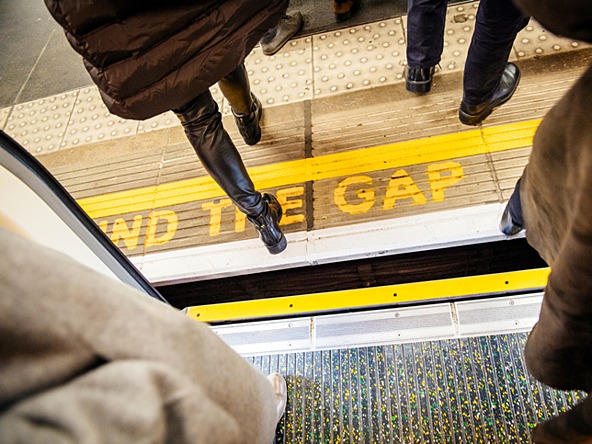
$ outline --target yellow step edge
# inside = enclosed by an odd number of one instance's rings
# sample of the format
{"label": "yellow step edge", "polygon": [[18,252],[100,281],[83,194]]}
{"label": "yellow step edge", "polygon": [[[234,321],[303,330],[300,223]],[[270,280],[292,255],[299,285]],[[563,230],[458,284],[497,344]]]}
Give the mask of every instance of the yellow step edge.
{"label": "yellow step edge", "polygon": [[[413,165],[528,147],[532,145],[532,139],[541,119],[526,121],[431,137],[303,159],[250,168],[249,172],[258,189],[267,189],[313,181],[389,169],[407,167]],[[172,206],[190,202],[223,197],[224,193],[210,177],[199,177],[165,184],[106,194],[77,200],[79,204],[93,219]]]}
{"label": "yellow step edge", "polygon": [[191,318],[205,322],[216,322],[246,320],[274,317],[294,316],[352,309],[392,306],[396,304],[409,303],[430,302],[468,296],[520,291],[545,288],[550,271],[549,267],[537,269],[467,277],[358,289],[328,292],[268,299],[187,307],[186,314]]}

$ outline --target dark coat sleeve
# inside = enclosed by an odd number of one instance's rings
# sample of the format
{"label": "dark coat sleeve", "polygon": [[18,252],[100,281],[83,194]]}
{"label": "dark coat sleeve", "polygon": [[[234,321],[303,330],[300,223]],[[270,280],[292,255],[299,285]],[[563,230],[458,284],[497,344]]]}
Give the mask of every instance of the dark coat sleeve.
{"label": "dark coat sleeve", "polygon": [[[592,391],[592,191],[592,66],[572,88],[547,114],[536,133],[529,162],[522,177],[520,196],[528,241],[549,264],[552,270],[545,290],[539,319],[528,338],[525,351],[526,364],[531,374],[539,381],[556,389]],[[515,0],[516,5],[556,35],[592,42],[592,2],[588,0]],[[588,396],[573,408],[537,425],[531,439],[538,444],[575,443],[592,442],[592,397]]]}
{"label": "dark coat sleeve", "polygon": [[[527,367],[535,378],[545,384],[558,389],[592,391],[592,192],[592,71],[592,66],[545,117],[535,136],[529,163],[523,175],[520,194],[529,243],[546,259],[552,269],[544,294],[540,316],[527,341],[525,355]],[[533,432],[533,442],[544,444],[592,442],[592,397],[588,396],[585,400],[573,408],[538,425]]]}
{"label": "dark coat sleeve", "polygon": [[522,9],[525,14],[533,17],[550,31],[558,35],[588,42],[592,42],[592,2],[589,0],[514,0],[518,7]]}

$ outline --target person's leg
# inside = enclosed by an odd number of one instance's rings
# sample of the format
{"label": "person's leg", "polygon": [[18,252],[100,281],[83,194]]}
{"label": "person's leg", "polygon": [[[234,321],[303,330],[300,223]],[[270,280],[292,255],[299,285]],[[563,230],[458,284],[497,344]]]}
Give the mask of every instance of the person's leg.
{"label": "person's leg", "polygon": [[208,90],[181,108],[174,110],[181,122],[188,138],[202,164],[207,171],[233,201],[245,214],[254,216],[262,213],[263,205],[260,192],[256,191],[243,163],[239,153],[227,132],[222,125],[222,120],[216,103]]}
{"label": "person's leg", "polygon": [[250,113],[253,107],[253,103],[248,75],[244,64],[242,64],[233,71],[218,82],[221,92],[228,101],[233,112],[238,115],[242,115]]}
{"label": "person's leg", "polygon": [[[481,0],[477,14],[475,28],[466,61],[463,80],[463,101],[461,109],[461,121],[466,124],[475,125],[487,117],[495,107],[505,103],[513,94],[518,84],[520,73],[517,66],[508,62],[509,55],[514,41],[518,32],[526,26],[528,19],[516,8],[511,0]],[[465,115],[463,120],[463,110]]]}
{"label": "person's leg", "polygon": [[409,0],[408,5],[407,28],[407,63],[410,68],[428,68],[437,65],[440,61],[443,48],[447,0]]}
{"label": "person's leg", "polygon": [[180,120],[188,138],[202,164],[207,171],[235,204],[248,218],[255,226],[268,250],[273,254],[281,252],[286,246],[286,240],[278,225],[282,216],[281,206],[273,196],[259,193],[255,188],[236,147],[222,125],[222,119],[216,103],[208,90],[184,106],[174,111]]}
{"label": "person's leg", "polygon": [[260,102],[251,92],[248,75],[244,64],[242,64],[217,83],[222,93],[229,103],[238,128],[241,135],[247,144],[254,145],[259,142],[261,136],[260,121],[262,114],[262,106]]}
{"label": "person's leg", "polygon": [[425,93],[430,91],[435,67],[440,61],[443,48],[447,0],[408,0],[407,30],[407,67],[405,71],[406,87],[408,91],[416,93]]}
{"label": "person's leg", "polygon": [[520,197],[520,189],[521,179],[519,179],[516,184],[515,188],[505,208],[500,221],[499,227],[502,232],[507,235],[513,235],[519,233],[525,226],[524,222]]}
{"label": "person's leg", "polygon": [[463,83],[463,91],[466,102],[474,104],[488,100],[492,95],[500,80],[506,66],[513,43],[518,32],[526,26],[528,19],[516,8],[511,0],[481,0],[477,13],[474,32],[468,52]]}

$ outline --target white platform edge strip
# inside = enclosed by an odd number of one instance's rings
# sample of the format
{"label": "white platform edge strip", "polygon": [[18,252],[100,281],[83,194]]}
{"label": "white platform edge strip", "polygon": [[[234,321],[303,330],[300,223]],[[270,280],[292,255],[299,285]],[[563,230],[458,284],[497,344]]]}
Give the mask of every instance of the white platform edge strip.
{"label": "white platform edge strip", "polygon": [[133,262],[152,283],[178,282],[213,279],[247,273],[255,273],[295,267],[374,257],[471,244],[502,240],[508,238],[498,230],[499,219],[505,204],[497,203],[379,221],[355,224],[333,228],[287,234],[288,248],[281,254],[274,256],[270,255],[259,239],[254,239],[144,255],[131,258]]}

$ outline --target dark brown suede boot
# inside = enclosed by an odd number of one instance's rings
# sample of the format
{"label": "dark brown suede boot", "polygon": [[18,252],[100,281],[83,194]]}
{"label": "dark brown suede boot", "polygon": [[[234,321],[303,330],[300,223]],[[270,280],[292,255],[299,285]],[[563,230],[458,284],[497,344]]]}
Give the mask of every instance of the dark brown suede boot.
{"label": "dark brown suede boot", "polygon": [[337,22],[341,22],[346,20],[350,18],[355,11],[358,5],[358,0],[334,0],[333,4],[333,8],[335,16]]}

